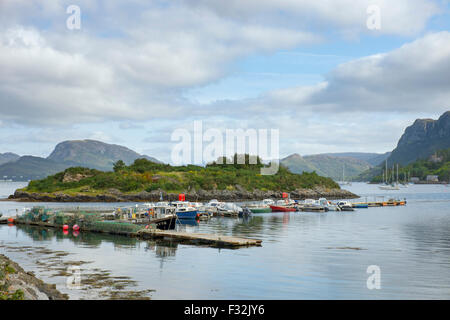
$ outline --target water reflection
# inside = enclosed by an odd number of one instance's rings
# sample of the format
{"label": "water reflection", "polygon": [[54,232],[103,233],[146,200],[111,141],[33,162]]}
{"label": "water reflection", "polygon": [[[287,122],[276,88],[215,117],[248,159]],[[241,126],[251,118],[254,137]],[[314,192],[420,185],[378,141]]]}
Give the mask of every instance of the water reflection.
{"label": "water reflection", "polygon": [[[56,275],[70,261],[83,261],[92,262],[81,267],[104,270],[95,273],[102,277],[105,270],[112,274],[128,276],[137,283],[139,289],[155,289],[154,297],[161,299],[378,299],[450,298],[450,283],[446,280],[450,275],[450,191],[440,186],[414,186],[400,192],[392,192],[393,197],[407,197],[408,206],[364,209],[349,213],[328,212],[323,214],[303,212],[256,214],[248,218],[235,218],[217,217],[204,221],[177,224],[177,229],[181,231],[229,235],[262,239],[262,247],[252,247],[235,250],[209,248],[184,244],[174,241],[144,241],[139,239],[92,233],[64,234],[61,230],[22,226],[14,227],[0,226],[0,250],[5,250],[21,263],[45,278],[45,269]],[[366,288],[367,275],[366,270],[369,265],[380,265],[382,276],[382,290],[370,290]],[[64,251],[70,254],[63,264],[53,267],[43,254],[35,255],[35,251],[51,249],[63,257]],[[381,194],[377,186],[353,184],[351,191],[371,197]],[[0,208],[16,208],[25,204],[19,203],[0,203]]]}

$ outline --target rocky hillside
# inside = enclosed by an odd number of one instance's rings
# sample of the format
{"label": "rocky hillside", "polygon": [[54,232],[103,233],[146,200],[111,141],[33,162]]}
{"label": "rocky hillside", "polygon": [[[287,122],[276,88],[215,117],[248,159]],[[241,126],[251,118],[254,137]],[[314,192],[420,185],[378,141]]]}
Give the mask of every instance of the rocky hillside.
{"label": "rocky hillside", "polygon": [[44,178],[49,175],[54,174],[69,167],[69,164],[59,163],[43,158],[39,157],[28,156],[24,156],[13,162],[8,162],[0,166],[0,177],[5,177],[18,181],[23,181],[36,179],[40,179]]}
{"label": "rocky hillside", "polygon": [[16,154],[7,152],[9,153],[0,153],[0,165],[1,165],[5,163],[14,161],[20,158],[20,156]]}
{"label": "rocky hillside", "polygon": [[396,147],[388,159],[388,165],[398,163],[404,165],[413,162],[418,159],[425,159],[438,150],[450,148],[450,111],[447,111],[436,120],[430,119],[418,119],[410,126],[406,128]]}
{"label": "rocky hillside", "polygon": [[74,166],[81,166],[101,170],[111,170],[114,162],[120,160],[124,161],[126,165],[133,163],[133,161],[139,158],[145,158],[148,160],[155,162],[160,163],[157,159],[136,153],[136,152],[126,147],[118,145],[105,143],[93,140],[73,140],[59,143],[54,150],[47,158],[49,160],[60,163],[68,163]]}
{"label": "rocky hillside", "polygon": [[[6,177],[18,181],[41,179],[61,171],[67,168],[77,166],[106,171],[112,170],[114,162],[121,160],[128,164],[139,158],[143,158],[156,163],[162,163],[156,159],[136,152],[123,146],[105,143],[93,140],[77,140],[73,141],[65,141],[58,144],[50,155],[46,158],[30,156],[17,157],[12,161],[0,164],[0,178]],[[9,158],[14,157],[10,155]]]}

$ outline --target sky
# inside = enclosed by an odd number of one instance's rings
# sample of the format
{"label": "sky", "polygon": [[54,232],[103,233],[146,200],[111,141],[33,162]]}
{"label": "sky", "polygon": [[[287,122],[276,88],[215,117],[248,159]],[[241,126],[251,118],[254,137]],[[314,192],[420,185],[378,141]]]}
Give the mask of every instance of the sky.
{"label": "sky", "polygon": [[[66,140],[93,139],[125,146],[169,163],[175,143],[170,137],[178,129],[193,130],[195,121],[202,121],[204,130],[251,129],[279,130],[279,157],[296,153],[303,155],[333,152],[388,152],[395,147],[405,128],[419,118],[437,118],[450,108],[450,8],[449,0],[316,0],[229,0],[117,1],[0,0],[0,152],[14,152],[21,155],[48,156],[57,143]],[[79,13],[68,8],[74,5],[80,9]]]}

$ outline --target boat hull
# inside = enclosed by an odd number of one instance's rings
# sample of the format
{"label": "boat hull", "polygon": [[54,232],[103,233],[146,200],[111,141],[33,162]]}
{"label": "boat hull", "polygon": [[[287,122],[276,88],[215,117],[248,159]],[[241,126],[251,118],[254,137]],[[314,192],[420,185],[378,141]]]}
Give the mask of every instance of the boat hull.
{"label": "boat hull", "polygon": [[249,210],[253,213],[270,213],[272,212],[272,208],[270,207],[266,207],[268,208],[249,208]]}
{"label": "boat hull", "polygon": [[274,212],[294,212],[297,210],[294,208],[284,207],[280,206],[276,206],[270,205],[270,207],[273,213]]}
{"label": "boat hull", "polygon": [[198,211],[180,211],[176,212],[178,219],[196,219],[198,215]]}

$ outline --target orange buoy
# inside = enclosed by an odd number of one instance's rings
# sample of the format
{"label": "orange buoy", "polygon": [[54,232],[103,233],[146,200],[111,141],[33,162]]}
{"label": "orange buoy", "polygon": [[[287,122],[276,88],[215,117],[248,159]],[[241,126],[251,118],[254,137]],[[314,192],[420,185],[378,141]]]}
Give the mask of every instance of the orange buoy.
{"label": "orange buoy", "polygon": [[8,221],[10,223],[14,223],[15,222],[14,218],[8,218],[7,222]]}

